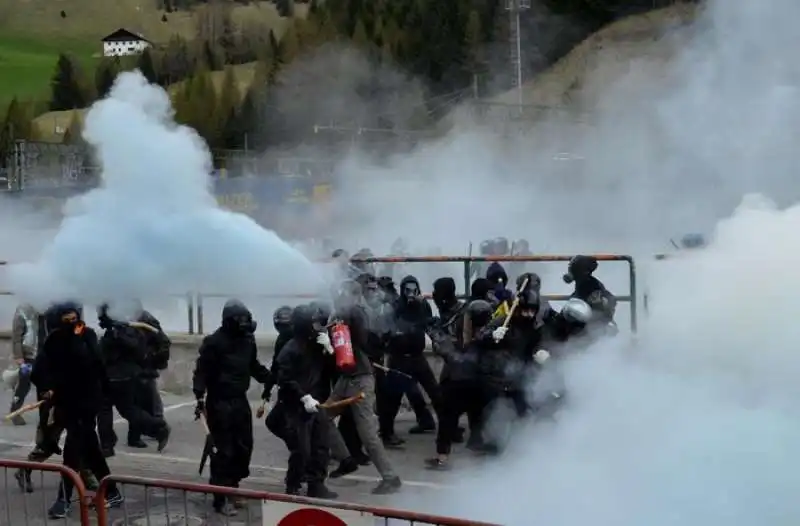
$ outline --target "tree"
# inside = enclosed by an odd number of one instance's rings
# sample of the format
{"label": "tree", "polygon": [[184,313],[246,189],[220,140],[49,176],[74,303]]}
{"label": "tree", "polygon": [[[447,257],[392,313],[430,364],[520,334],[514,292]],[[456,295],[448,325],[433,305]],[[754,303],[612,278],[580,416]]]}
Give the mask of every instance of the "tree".
{"label": "tree", "polygon": [[98,98],[104,98],[108,93],[112,87],[115,80],[119,72],[119,61],[115,59],[103,60],[99,62],[95,72],[95,87]]}
{"label": "tree", "polygon": [[186,40],[177,35],[172,37],[163,52],[160,70],[159,84],[164,86],[184,80],[189,76],[193,69],[193,60]]}
{"label": "tree", "polygon": [[158,82],[159,78],[156,72],[152,53],[149,49],[145,49],[139,56],[137,62],[136,69],[138,69],[147,80],[149,83],[153,84]]}
{"label": "tree", "polygon": [[86,106],[87,101],[79,81],[79,73],[73,60],[67,54],[60,54],[56,65],[56,69],[51,81],[51,90],[50,111],[61,111],[82,108]]}
{"label": "tree", "polygon": [[276,9],[279,15],[283,17],[294,17],[295,11],[295,4],[294,0],[275,0]]}
{"label": "tree", "polygon": [[283,65],[289,64],[291,62],[298,56],[300,50],[298,37],[295,25],[293,24],[289,24],[278,44],[277,47],[276,59],[278,64]]}

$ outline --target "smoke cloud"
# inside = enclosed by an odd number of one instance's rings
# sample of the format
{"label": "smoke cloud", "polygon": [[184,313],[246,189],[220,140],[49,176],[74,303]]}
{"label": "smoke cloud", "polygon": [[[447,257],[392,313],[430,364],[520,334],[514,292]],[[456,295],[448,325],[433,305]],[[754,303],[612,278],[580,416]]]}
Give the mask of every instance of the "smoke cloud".
{"label": "smoke cloud", "polygon": [[[343,240],[383,253],[397,235],[407,237],[415,252],[467,253],[469,243],[500,235],[529,238],[534,253],[625,252],[639,256],[641,285],[649,292],[651,309],[644,328],[635,340],[623,335],[563,364],[570,390],[568,407],[554,423],[520,428],[504,457],[475,465],[456,455],[456,471],[446,480],[453,488],[426,496],[397,497],[395,505],[517,526],[550,525],[794,524],[800,517],[800,509],[792,490],[800,480],[798,397],[797,311],[800,286],[794,278],[800,246],[794,233],[800,225],[800,185],[792,173],[796,154],[791,147],[800,121],[798,64],[793,56],[800,36],[792,26],[800,7],[789,0],[771,0],[757,3],[708,2],[692,25],[666,24],[667,31],[654,43],[621,44],[598,55],[573,102],[590,113],[577,122],[571,112],[546,118],[531,128],[501,139],[481,127],[459,125],[443,139],[377,167],[355,155],[342,166],[337,220]],[[651,254],[668,250],[669,238],[700,231],[713,240],[709,248],[662,263],[651,263]],[[598,276],[620,295],[628,286],[612,264],[602,263]],[[565,292],[554,277],[564,269],[538,264],[547,292]],[[459,271],[439,265],[408,265],[410,272],[431,278]],[[559,152],[575,153],[585,161],[554,161]]]}
{"label": "smoke cloud", "polygon": [[33,262],[13,265],[6,274],[12,289],[21,298],[40,306],[57,299],[74,298],[93,304],[109,299],[142,298],[164,298],[166,294],[182,294],[195,290],[245,296],[253,290],[253,282],[269,281],[269,288],[279,293],[315,282],[317,273],[310,262],[271,232],[262,228],[246,216],[220,209],[211,192],[211,157],[205,144],[192,129],[174,124],[169,97],[160,87],[149,85],[139,72],[120,74],[107,98],[94,104],[86,116],[84,138],[94,149],[102,169],[102,185],[65,203],[65,216],[56,234]]}

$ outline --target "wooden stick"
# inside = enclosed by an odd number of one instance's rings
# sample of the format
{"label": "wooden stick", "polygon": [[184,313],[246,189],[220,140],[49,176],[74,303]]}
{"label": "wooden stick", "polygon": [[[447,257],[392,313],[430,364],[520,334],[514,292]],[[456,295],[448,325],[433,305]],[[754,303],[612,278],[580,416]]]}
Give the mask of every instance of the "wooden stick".
{"label": "wooden stick", "polygon": [[359,402],[365,398],[365,394],[362,392],[357,395],[340,400],[336,401],[332,401],[330,400],[320,404],[320,407],[327,410],[341,408]]}
{"label": "wooden stick", "polygon": [[519,304],[520,300],[520,296],[527,286],[529,282],[529,278],[526,278],[523,282],[518,290],[514,300],[510,309],[503,323],[502,327],[507,329],[510,323],[512,317]]}
{"label": "wooden stick", "polygon": [[8,421],[14,418],[23,414],[37,409],[44,404],[47,400],[41,400],[36,402],[25,405],[19,409],[10,413],[5,416],[5,420]]}
{"label": "wooden stick", "polygon": [[143,322],[133,321],[127,324],[132,327],[147,330],[154,333],[159,333],[160,331],[156,328],[149,324]]}
{"label": "wooden stick", "polygon": [[266,400],[262,399],[261,403],[259,405],[256,410],[255,414],[256,418],[260,419],[264,417],[265,412],[266,408]]}

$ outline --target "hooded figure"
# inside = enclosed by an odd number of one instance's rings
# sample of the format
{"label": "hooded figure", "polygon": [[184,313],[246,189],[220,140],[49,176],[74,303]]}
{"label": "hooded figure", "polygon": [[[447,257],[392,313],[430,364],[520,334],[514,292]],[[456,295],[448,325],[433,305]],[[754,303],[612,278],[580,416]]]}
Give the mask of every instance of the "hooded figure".
{"label": "hooded figure", "polygon": [[[31,380],[66,432],[63,453],[63,461],[65,466],[78,472],[83,466],[88,469],[98,478],[106,477],[110,471],[101,450],[97,434],[95,430],[97,415],[109,390],[109,382],[100,352],[96,333],[85,325],[81,317],[81,308],[77,303],[68,302],[52,306],[45,314],[46,320],[51,329],[34,364]],[[72,480],[65,476],[60,486],[57,499],[48,512],[50,519],[64,518],[69,511],[73,488]],[[113,482],[107,491],[108,506],[118,506],[123,499]]]}
{"label": "hooded figure", "polygon": [[598,268],[598,261],[593,256],[579,255],[572,258],[569,262],[567,272],[563,277],[565,283],[570,284],[574,282],[574,290],[570,297],[582,300],[588,304],[592,309],[594,316],[592,321],[606,325],[613,322],[617,301],[615,297],[604,285],[600,280],[593,276],[593,272]]}
{"label": "hooded figure", "polygon": [[299,494],[303,481],[308,483],[308,496],[315,498],[336,498],[336,494],[330,491],[325,484],[330,449],[328,439],[329,425],[324,414],[320,413],[320,404],[330,396],[333,367],[330,345],[319,344],[321,327],[317,311],[306,305],[299,305],[292,313],[291,320],[293,335],[282,351],[277,364],[277,381],[279,388],[279,402],[283,408],[286,421],[285,441],[290,451],[286,481],[286,493],[292,495]]}
{"label": "hooded figure", "polygon": [[[422,295],[419,282],[414,276],[407,276],[400,282],[400,296],[395,303],[391,330],[388,335],[389,369],[402,373],[387,372],[387,383],[391,384],[387,389],[386,404],[381,413],[381,428],[385,441],[394,435],[394,421],[399,411],[403,395],[418,383],[427,394],[438,413],[441,401],[439,387],[432,369],[424,355],[426,344],[426,331],[433,317],[431,308]],[[415,433],[432,431],[436,428],[433,418],[426,418],[411,430]],[[423,419],[418,413],[418,421]]]}
{"label": "hooded figure", "polygon": [[[210,484],[237,488],[240,481],[248,477],[253,445],[252,411],[247,396],[252,377],[264,385],[271,381],[271,375],[267,368],[260,363],[254,333],[257,326],[248,308],[239,300],[230,300],[223,306],[221,325],[215,332],[205,337],[200,347],[193,377],[193,391],[197,401],[195,410],[197,418],[205,415],[216,449],[210,464]],[[215,511],[224,515],[234,515],[236,511],[232,503],[224,495],[214,494],[213,505]]]}

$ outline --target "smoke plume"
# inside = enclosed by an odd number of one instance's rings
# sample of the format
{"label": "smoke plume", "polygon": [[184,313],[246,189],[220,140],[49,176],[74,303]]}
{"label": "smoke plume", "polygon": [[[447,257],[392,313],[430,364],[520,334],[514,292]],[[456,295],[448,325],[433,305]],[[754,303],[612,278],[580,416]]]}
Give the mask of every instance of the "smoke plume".
{"label": "smoke plume", "polygon": [[107,299],[156,298],[197,290],[242,296],[253,290],[253,284],[266,282],[277,292],[296,289],[316,279],[316,271],[304,257],[248,217],[219,208],[211,192],[211,158],[205,143],[192,129],[174,124],[168,93],[156,86],[149,85],[139,72],[120,74],[107,98],[93,105],[86,116],[84,138],[94,149],[102,169],[101,186],[66,202],[65,218],[51,242],[44,247],[36,261],[12,266],[7,274],[11,287],[18,296],[39,306],[55,300],[73,298],[93,304]]}
{"label": "smoke plume", "polygon": [[[406,236],[418,253],[437,246],[444,253],[466,253],[470,242],[500,235],[529,238],[534,253],[625,252],[639,256],[641,285],[650,295],[650,315],[636,340],[624,335],[564,364],[570,390],[568,407],[554,423],[522,427],[504,457],[472,468],[462,454],[453,458],[458,469],[446,480],[453,488],[442,493],[396,499],[396,505],[518,526],[540,525],[617,525],[796,524],[800,510],[792,491],[800,480],[798,397],[797,311],[800,286],[795,278],[800,243],[794,233],[800,225],[800,185],[794,177],[793,143],[800,120],[799,67],[794,55],[800,36],[793,26],[800,6],[788,0],[758,2],[709,2],[692,25],[673,28],[650,46],[657,54],[619,59],[612,47],[589,66],[604,82],[587,81],[579,102],[592,112],[581,122],[556,116],[502,140],[480,128],[460,126],[444,139],[377,167],[353,156],[345,167],[338,218],[343,237],[384,252],[395,236]],[[653,252],[668,250],[668,238],[697,230],[712,239],[709,248],[662,263],[650,263]],[[627,294],[627,284],[603,262],[598,274],[617,294]],[[553,278],[560,269],[541,264],[545,291],[564,292]],[[585,162],[560,163],[552,159],[560,150],[578,154]],[[449,270],[432,265],[409,271],[439,276]],[[620,73],[610,80],[607,69]]]}

